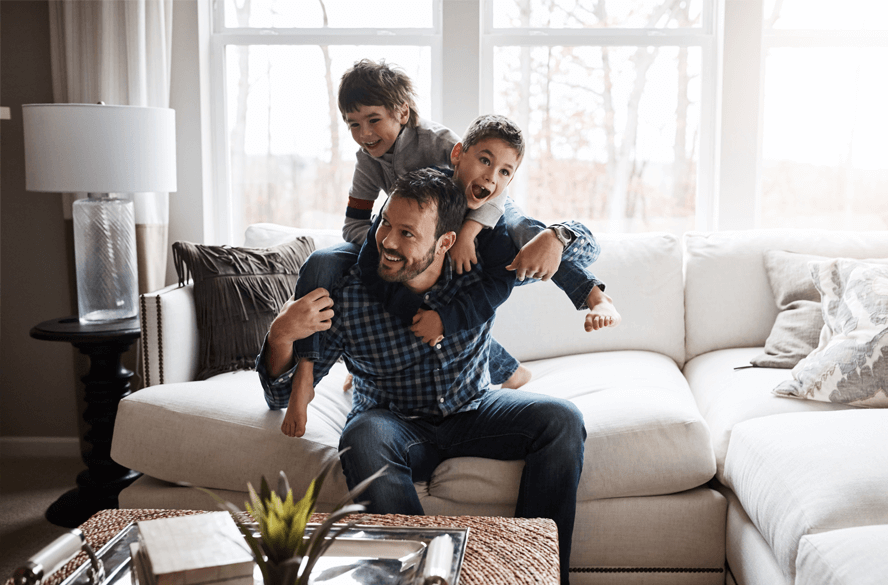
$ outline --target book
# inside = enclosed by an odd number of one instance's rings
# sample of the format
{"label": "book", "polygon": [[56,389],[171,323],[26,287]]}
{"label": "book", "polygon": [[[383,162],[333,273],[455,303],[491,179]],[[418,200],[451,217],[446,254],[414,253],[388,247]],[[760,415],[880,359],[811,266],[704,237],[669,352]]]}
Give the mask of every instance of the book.
{"label": "book", "polygon": [[255,561],[243,537],[231,516],[226,512],[214,512],[205,514],[151,520],[138,522],[139,537],[134,556],[139,581],[146,580],[142,585],[252,585]]}

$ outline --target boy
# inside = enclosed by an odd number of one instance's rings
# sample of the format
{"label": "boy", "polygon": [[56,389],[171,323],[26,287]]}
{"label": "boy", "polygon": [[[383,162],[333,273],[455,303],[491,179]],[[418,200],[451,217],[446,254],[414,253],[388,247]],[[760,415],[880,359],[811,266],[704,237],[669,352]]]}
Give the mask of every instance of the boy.
{"label": "boy", "polygon": [[[338,95],[339,107],[354,139],[360,147],[343,230],[345,243],[317,251],[309,257],[302,269],[294,295],[298,299],[320,287],[329,291],[354,263],[371,223],[371,210],[380,190],[389,192],[396,178],[411,170],[431,166],[445,167],[450,165],[459,138],[445,127],[418,118],[414,101],[412,83],[407,75],[383,62],[377,63],[364,59],[343,74]],[[544,235],[545,226],[509,207],[506,217],[520,251],[513,264],[519,280],[524,281],[525,277],[547,279],[556,273],[561,262],[561,252],[570,242],[570,229],[553,225],[553,231]],[[468,185],[475,191],[466,193],[477,205],[472,205],[451,256],[459,274],[478,261],[473,241],[482,228],[492,228],[503,215],[507,199],[504,190],[512,175],[497,176],[497,181]],[[517,389],[530,379],[530,373],[494,342],[491,354],[493,383]],[[584,327],[588,331],[618,324],[620,319],[609,298],[601,297],[591,308]],[[316,335],[296,343],[297,356],[312,359],[318,354]],[[574,299],[577,308],[582,308],[586,294]],[[584,277],[595,281],[586,288],[602,284],[587,273]]]}
{"label": "boy", "polygon": [[[412,294],[405,288],[379,287],[379,299],[387,312],[406,323],[412,323],[411,331],[431,346],[437,346],[444,337],[475,329],[492,318],[497,307],[507,298],[515,279],[515,260],[511,265],[486,263],[486,258],[501,257],[513,247],[507,237],[508,250],[504,250],[502,239],[485,239],[488,243],[478,249],[483,270],[474,283],[463,287],[458,295],[433,310],[425,305],[425,297]],[[524,150],[524,140],[521,132],[514,123],[502,116],[486,115],[476,119],[469,128],[463,141],[454,146],[451,157],[453,182],[465,196],[468,208],[477,208],[504,190],[520,165]],[[555,230],[532,225],[528,222],[527,229],[539,228],[530,245],[557,249],[558,256],[565,256],[553,278],[565,291],[578,308],[586,305],[600,308],[599,318],[607,317],[604,311],[614,308],[610,299],[602,290],[602,285],[584,269],[598,254],[597,244],[585,227],[575,222],[554,226],[564,230],[571,241],[563,247]],[[358,262],[363,279],[378,274],[382,279],[410,268],[409,259],[395,251],[375,246],[377,231],[391,228],[381,214],[376,219],[360,252]],[[313,395],[310,383],[300,386],[304,390],[291,393],[281,432],[289,436],[303,436],[307,420],[307,407]],[[303,324],[313,319],[317,330],[326,328],[321,323],[329,318],[330,304],[326,291],[315,291],[295,302],[303,304],[316,303],[318,312],[306,311]],[[496,374],[506,375],[511,360],[516,367],[518,363],[509,355],[499,356],[500,364],[496,365],[493,341],[490,350],[490,372],[492,385]],[[302,358],[293,377],[294,389],[298,380],[311,380],[314,356],[300,356],[297,349],[293,356]],[[505,218],[499,218],[497,229],[505,223]],[[410,238],[415,234],[405,233],[403,237]]]}

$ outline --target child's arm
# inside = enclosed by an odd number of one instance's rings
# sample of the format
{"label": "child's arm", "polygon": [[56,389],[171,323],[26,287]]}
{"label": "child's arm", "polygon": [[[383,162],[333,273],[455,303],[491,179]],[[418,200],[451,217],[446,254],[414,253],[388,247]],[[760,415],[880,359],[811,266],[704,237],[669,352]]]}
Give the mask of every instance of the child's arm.
{"label": "child's arm", "polygon": [[471,271],[473,265],[478,263],[475,246],[475,239],[481,232],[484,226],[476,221],[467,218],[464,222],[454,245],[450,251],[451,260],[455,269],[458,274]]}
{"label": "child's arm", "polygon": [[360,245],[365,239],[372,221],[371,217],[373,206],[385,184],[383,172],[378,162],[374,161],[373,157],[359,149],[356,155],[356,163],[342,231],[343,240]]}
{"label": "child's arm", "polygon": [[462,288],[456,296],[441,306],[429,307],[437,313],[443,325],[443,335],[448,335],[454,332],[472,329],[481,325],[493,317],[497,308],[506,300],[515,284],[514,274],[506,269],[517,252],[501,220],[493,229],[483,231],[478,237],[478,251],[481,266],[479,281]]}
{"label": "child's arm", "polygon": [[565,236],[567,242],[561,239],[553,227],[541,231],[522,247],[511,264],[507,268],[515,271],[517,280],[523,281],[527,278],[534,278],[542,280],[549,280],[557,271],[560,265],[565,248],[570,244],[573,234],[567,230],[570,235]]}

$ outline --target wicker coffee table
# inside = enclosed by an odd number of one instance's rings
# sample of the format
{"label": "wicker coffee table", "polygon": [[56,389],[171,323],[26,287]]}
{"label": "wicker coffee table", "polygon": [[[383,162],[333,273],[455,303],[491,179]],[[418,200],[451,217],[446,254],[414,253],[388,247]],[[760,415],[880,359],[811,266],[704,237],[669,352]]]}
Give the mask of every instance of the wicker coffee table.
{"label": "wicker coffee table", "polygon": [[[363,525],[469,528],[469,536],[460,576],[460,585],[520,585],[527,584],[557,585],[559,580],[557,532],[553,520],[462,516],[458,517],[438,516],[366,515],[352,517]],[[142,509],[125,509],[121,510],[105,510],[97,513],[79,527],[92,547],[97,550],[134,521],[204,513],[197,511]],[[43,581],[43,585],[57,585],[88,560],[86,554],[82,552],[63,567]],[[324,520],[323,513],[312,516],[312,523]],[[11,578],[5,585],[12,585]]]}

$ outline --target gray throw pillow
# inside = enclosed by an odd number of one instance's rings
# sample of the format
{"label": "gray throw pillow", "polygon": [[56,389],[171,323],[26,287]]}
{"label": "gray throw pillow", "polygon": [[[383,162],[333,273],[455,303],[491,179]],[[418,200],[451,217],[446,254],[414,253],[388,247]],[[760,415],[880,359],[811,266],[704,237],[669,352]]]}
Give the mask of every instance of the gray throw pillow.
{"label": "gray throw pillow", "polygon": [[[821,308],[821,296],[812,279],[808,263],[831,260],[827,257],[776,250],[768,250],[763,254],[766,271],[779,313],[765,344],[764,352],[749,361],[754,366],[789,369],[795,367],[799,361],[809,355],[818,345],[824,323]],[[888,263],[887,259],[871,259],[862,261],[873,263]]]}
{"label": "gray throw pillow", "polygon": [[180,286],[190,279],[194,281],[194,296],[199,337],[199,351],[197,380],[203,380],[215,375],[236,370],[252,369],[268,328],[281,307],[293,294],[301,265],[314,249],[313,238],[302,237],[270,248],[242,248],[196,244],[187,242],[175,242],[171,248]]}
{"label": "gray throw pillow", "polygon": [[817,347],[821,330],[824,323],[821,313],[820,295],[811,277],[807,262],[827,260],[823,257],[776,250],[764,251],[764,262],[768,278],[779,313],[765,344],[764,352],[751,360],[754,366],[790,369]]}

